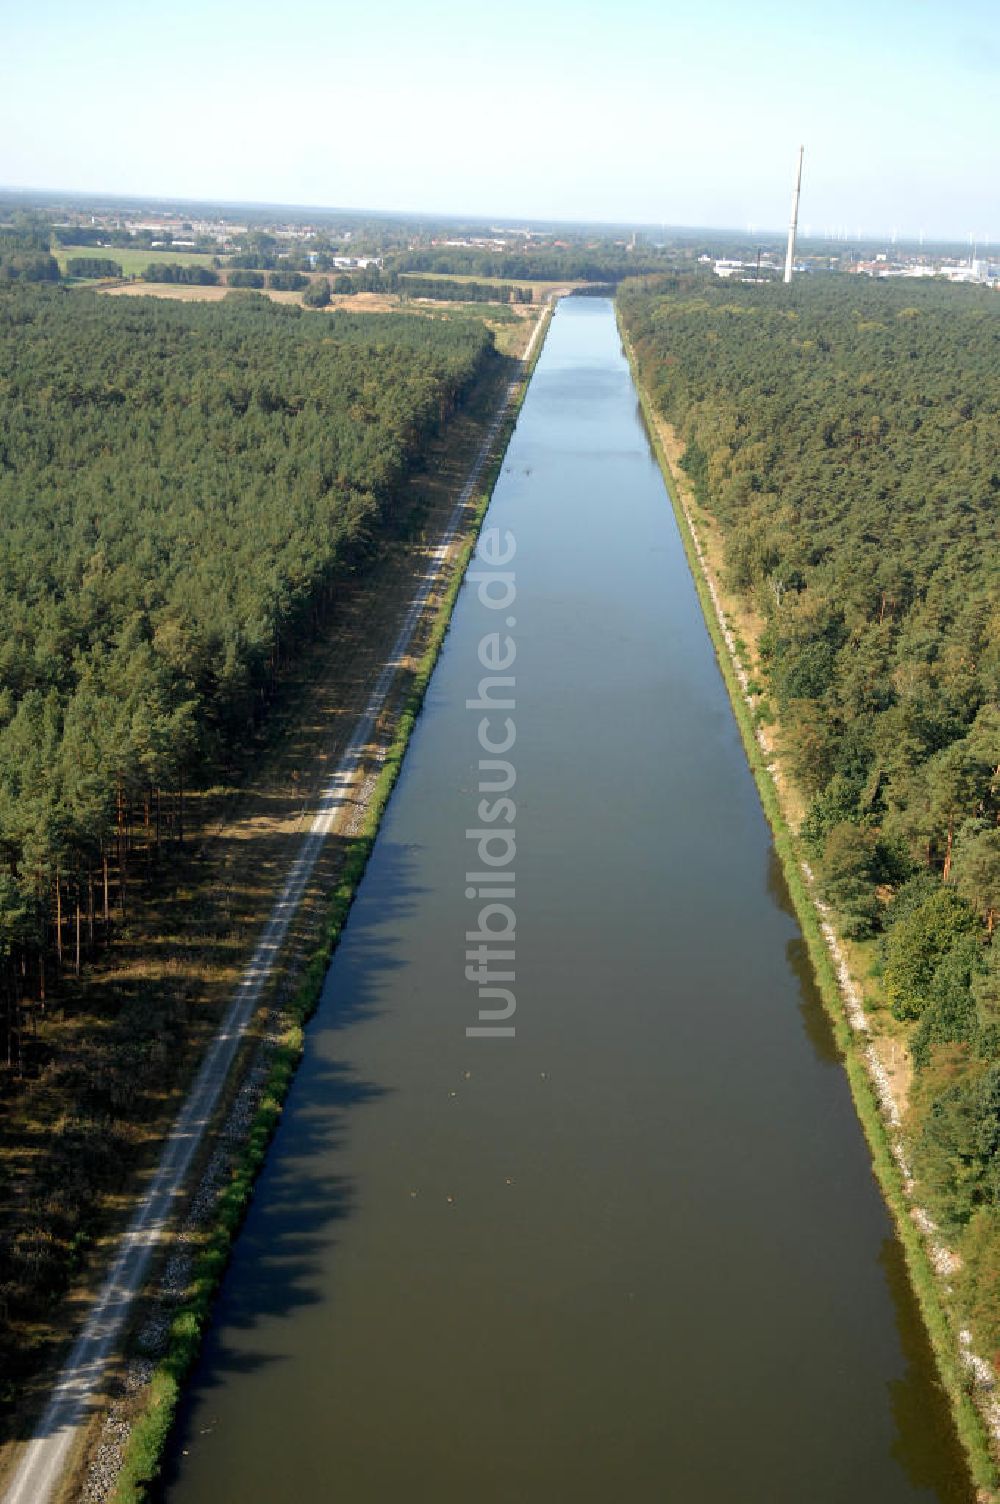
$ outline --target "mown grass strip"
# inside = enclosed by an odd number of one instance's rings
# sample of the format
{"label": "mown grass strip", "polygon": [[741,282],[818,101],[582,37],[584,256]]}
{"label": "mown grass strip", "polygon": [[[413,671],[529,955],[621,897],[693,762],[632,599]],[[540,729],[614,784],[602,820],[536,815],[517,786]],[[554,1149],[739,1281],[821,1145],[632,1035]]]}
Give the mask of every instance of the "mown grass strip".
{"label": "mown grass strip", "polygon": [[650,438],[674,512],[690,570],[743,743],[807,948],[825,1011],[831,1020],[854,1102],[870,1150],[875,1175],[896,1227],[911,1283],[928,1332],[943,1387],[947,1392],[975,1486],[992,1494],[1000,1480],[981,1414],[973,1401],[971,1379],[959,1358],[957,1337],[944,1305],[939,1281],[931,1265],[921,1235],[910,1217],[910,1205],[878,1102],[855,1036],[845,1018],[840,987],[812,897],[802,877],[802,855],[793,832],[787,824],[726,644],[691,533],[687,515],[676,493],[673,473],[660,440],[654,410],[643,385],[632,347],[619,315],[619,328]]}
{"label": "mown grass strip", "polygon": [[[324,917],[322,937],[311,954],[294,993],[282,1009],[284,1028],[274,1048],[268,1077],[244,1147],[230,1181],[219,1196],[213,1218],[197,1254],[188,1291],[171,1324],[165,1353],[157,1363],[142,1411],[132,1426],[112,1500],[114,1504],[141,1504],[159,1474],[185,1379],[194,1365],[231,1249],[248,1207],[257,1176],[281,1116],[284,1101],[303,1054],[306,1024],[318,1005],[325,977],[365,870],[450,623],[451,617],[547,329],[543,327],[518,393],[501,428],[477,501],[466,540],[456,559],[448,585],[435,612],[433,625],[358,834],[349,841],[339,881]],[[548,323],[552,312],[541,315]]]}

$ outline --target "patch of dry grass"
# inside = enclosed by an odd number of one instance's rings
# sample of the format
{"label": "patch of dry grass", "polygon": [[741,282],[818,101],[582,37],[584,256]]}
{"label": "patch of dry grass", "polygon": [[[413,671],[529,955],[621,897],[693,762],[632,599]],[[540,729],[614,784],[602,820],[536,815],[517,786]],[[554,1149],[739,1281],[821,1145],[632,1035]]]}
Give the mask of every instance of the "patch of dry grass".
{"label": "patch of dry grass", "polygon": [[[229,291],[237,291],[224,285],[203,285],[175,283],[155,283],[142,280],[110,286],[100,286],[96,289],[106,296],[130,297],[147,296],[185,301],[221,301]],[[301,303],[301,293],[263,289],[263,294],[276,302],[289,303]]]}

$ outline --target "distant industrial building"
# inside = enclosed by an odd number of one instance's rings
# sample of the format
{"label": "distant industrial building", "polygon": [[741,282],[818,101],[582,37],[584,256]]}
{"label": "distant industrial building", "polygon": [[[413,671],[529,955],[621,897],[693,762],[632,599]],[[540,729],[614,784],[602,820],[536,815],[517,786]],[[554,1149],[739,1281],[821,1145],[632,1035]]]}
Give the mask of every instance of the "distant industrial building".
{"label": "distant industrial building", "polygon": [[895,277],[914,278],[941,277],[953,282],[1000,287],[1000,263],[982,258],[975,257],[959,262],[946,262],[938,260],[902,258],[890,260],[887,253],[879,253],[874,259],[856,262],[853,269],[856,273],[880,278]]}
{"label": "distant industrial building", "polygon": [[[722,258],[714,261],[713,272],[722,279],[734,279],[748,283],[771,281],[778,267],[770,256],[759,260],[744,261],[737,259]],[[703,255],[699,260],[706,262],[711,259]]]}

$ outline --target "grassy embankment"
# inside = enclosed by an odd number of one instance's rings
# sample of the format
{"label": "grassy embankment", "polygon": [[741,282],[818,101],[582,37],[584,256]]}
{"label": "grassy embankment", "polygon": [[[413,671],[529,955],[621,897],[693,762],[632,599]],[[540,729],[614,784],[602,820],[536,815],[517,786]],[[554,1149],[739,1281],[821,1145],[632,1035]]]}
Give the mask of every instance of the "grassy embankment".
{"label": "grassy embankment", "polygon": [[[841,989],[819,915],[802,870],[803,855],[786,812],[786,806],[756,735],[752,713],[738,681],[735,661],[726,641],[692,532],[692,524],[682,498],[686,480],[671,465],[661,439],[657,415],[645,389],[629,339],[619,319],[619,327],[650,436],[672,504],[689,565],[745,749],[808,951],[823,1004],[832,1024],[856,1108],[871,1152],[875,1174],[896,1226],[911,1282],[931,1341],[941,1381],[951,1403],[960,1439],[966,1453],[973,1481],[986,1498],[993,1498],[1000,1479],[981,1416],[971,1397],[969,1379],[960,1358],[956,1333],[945,1306],[941,1284],[933,1269],[922,1236],[911,1218],[911,1205],[857,1037],[846,1020]],[[720,600],[725,598],[719,581],[715,581]]]}
{"label": "grassy embankment", "polygon": [[[280,1035],[272,1050],[267,1080],[242,1153],[220,1197],[197,1254],[190,1288],[172,1323],[164,1356],[157,1365],[142,1412],[133,1427],[112,1504],[137,1504],[146,1497],[147,1487],[157,1477],[184,1380],[197,1356],[215,1294],[282,1111],[282,1105],[303,1053],[305,1026],[318,1002],[330,959],[338,943],[378,833],[379,826],[401,768],[406,748],[425,696],[529,380],[545,337],[544,328],[518,395],[499,434],[480,489],[464,543],[452,567],[449,582],[435,610],[433,622],[358,833],[348,843],[338,881],[323,920],[322,931],[291,998],[283,1005]],[[550,309],[540,316],[547,321]]]}
{"label": "grassy embankment", "polygon": [[[414,574],[421,573],[515,368],[510,362],[492,361],[396,495],[361,559],[347,561],[337,581],[335,606],[320,633],[285,664],[265,721],[202,769],[197,785],[184,790],[184,839],[136,840],[128,917],[116,912],[106,943],[97,947],[49,974],[47,1004],[32,1021],[31,1055],[24,1075],[7,1070],[0,1096],[0,1238],[4,1278],[0,1298],[0,1440],[14,1442],[30,1435],[68,1341],[83,1317],[207,1041],[213,1037],[286,872],[289,853],[300,838],[327,760],[339,756],[398,629],[400,603],[412,598]],[[292,942],[301,951],[335,882],[339,841],[329,842],[295,921]],[[0,1451],[0,1471],[8,1465],[12,1447]]]}
{"label": "grassy embankment", "polygon": [[[113,941],[85,960],[79,979],[65,969],[38,1024],[36,1046],[49,1060],[45,1070],[9,1086],[0,1105],[0,1214],[5,1238],[45,1256],[30,1269],[35,1282],[19,1307],[0,1307],[0,1441],[13,1443],[30,1435],[70,1336],[82,1320],[190,1079],[245,966],[286,871],[289,853],[306,827],[329,760],[339,757],[398,629],[400,604],[410,599],[490,421],[516,369],[510,361],[495,363],[427,451],[426,466],[409,477],[390,526],[376,539],[362,571],[348,570],[338,585],[337,607],[323,631],[288,663],[265,722],[244,745],[207,770],[205,784],[185,790],[185,840],[158,859],[137,854],[129,920],[115,923]],[[289,947],[298,959],[308,949],[338,875],[342,840],[328,841],[290,931]],[[94,1114],[87,1094],[88,1072],[99,1078],[124,1055],[137,1054],[143,1069],[131,1076],[112,1120]],[[59,1221],[54,1236],[40,1220],[57,1196]],[[0,1490],[14,1447],[0,1449]],[[529,321],[518,321],[510,332],[527,335]]]}

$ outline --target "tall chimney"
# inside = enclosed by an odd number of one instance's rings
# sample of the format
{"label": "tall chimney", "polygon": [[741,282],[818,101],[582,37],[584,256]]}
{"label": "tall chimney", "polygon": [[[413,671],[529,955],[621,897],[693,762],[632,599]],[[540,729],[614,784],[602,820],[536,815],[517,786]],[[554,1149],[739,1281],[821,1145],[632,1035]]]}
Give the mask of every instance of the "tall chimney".
{"label": "tall chimney", "polygon": [[796,179],[792,198],[791,213],[788,238],[784,274],[784,281],[787,285],[792,279],[801,182],[804,147],[800,145]]}

